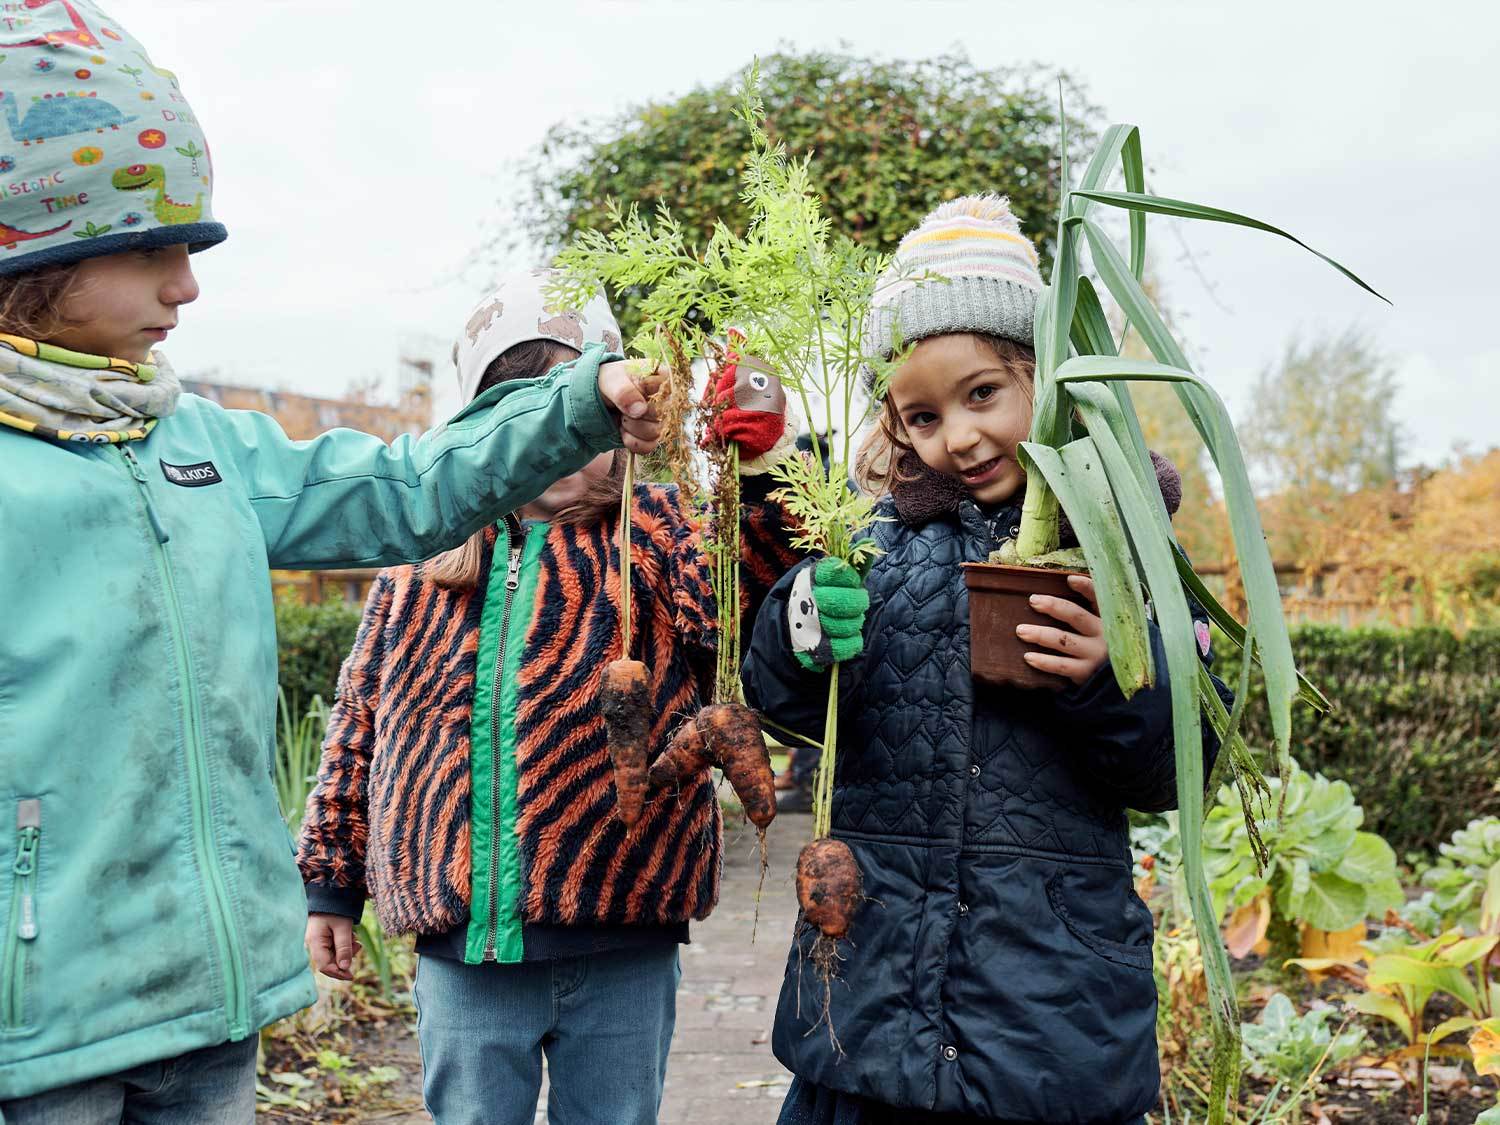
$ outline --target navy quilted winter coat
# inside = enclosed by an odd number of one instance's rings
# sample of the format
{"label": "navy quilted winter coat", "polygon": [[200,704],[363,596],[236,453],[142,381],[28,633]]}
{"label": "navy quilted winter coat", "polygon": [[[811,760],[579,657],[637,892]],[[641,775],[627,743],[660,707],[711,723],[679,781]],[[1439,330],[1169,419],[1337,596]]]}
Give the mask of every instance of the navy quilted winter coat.
{"label": "navy quilted winter coat", "polygon": [[[893,1105],[1020,1122],[1115,1123],[1151,1109],[1158,1091],[1151,915],[1133,891],[1125,809],[1166,810],[1175,805],[1175,770],[1165,658],[1153,629],[1158,686],[1125,701],[1107,666],[1086,684],[1061,694],[988,689],[970,679],[967,593],[959,563],[984,560],[1018,520],[1018,507],[985,516],[967,497],[946,511],[910,511],[885,498],[874,533],[882,551],[866,581],[871,598],[862,657],[841,666],[841,711],[832,834],[850,845],[862,871],[867,899],[855,918],[831,994],[831,1019],[844,1053],[841,1058],[818,1020],[823,990],[807,952],[815,935],[798,926],[773,1030],[775,1056],[805,1080]],[[785,621],[794,570],[775,587],[756,621],[744,678],[749,703],[784,725],[820,740],[826,704],[827,674],[805,673],[792,657]]]}

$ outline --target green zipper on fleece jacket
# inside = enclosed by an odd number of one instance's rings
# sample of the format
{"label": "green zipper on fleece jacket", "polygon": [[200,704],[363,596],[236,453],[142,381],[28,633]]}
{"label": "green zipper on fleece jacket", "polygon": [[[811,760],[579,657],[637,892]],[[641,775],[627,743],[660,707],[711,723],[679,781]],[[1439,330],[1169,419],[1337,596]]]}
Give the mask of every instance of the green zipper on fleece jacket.
{"label": "green zipper on fleece jacket", "polygon": [[191,803],[191,826],[196,863],[204,882],[220,968],[223,976],[228,1039],[240,1041],[256,1030],[249,1024],[249,1000],[243,970],[243,951],[231,911],[228,892],[219,864],[217,843],[213,831],[212,797],[207,772],[207,756],[201,739],[204,725],[200,709],[198,688],[187,643],[187,635],[170,554],[166,549],[171,537],[161,521],[152,498],[148,478],[129,444],[120,444],[116,448],[129,474],[136,482],[152,532],[156,560],[168,610],[167,619],[177,665],[177,676],[183,692],[183,730]]}
{"label": "green zipper on fleece jacket", "polygon": [[521,872],[516,833],[517,786],[515,734],[520,664],[527,627],[532,619],[540,557],[549,528],[545,523],[524,530],[514,517],[507,517],[496,541],[481,619],[471,723],[471,907],[464,952],[465,963],[515,963],[524,959],[520,908]]}

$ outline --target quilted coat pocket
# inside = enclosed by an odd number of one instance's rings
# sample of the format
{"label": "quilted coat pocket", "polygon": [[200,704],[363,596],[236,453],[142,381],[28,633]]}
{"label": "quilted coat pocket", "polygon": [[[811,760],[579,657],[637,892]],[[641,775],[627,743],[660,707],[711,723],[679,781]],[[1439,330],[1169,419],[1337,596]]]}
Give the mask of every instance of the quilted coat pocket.
{"label": "quilted coat pocket", "polygon": [[1134,894],[1126,878],[1110,867],[1059,868],[1046,882],[1046,892],[1051,909],[1075,939],[1104,959],[1123,966],[1147,972],[1152,969],[1152,942],[1153,926],[1149,910]]}

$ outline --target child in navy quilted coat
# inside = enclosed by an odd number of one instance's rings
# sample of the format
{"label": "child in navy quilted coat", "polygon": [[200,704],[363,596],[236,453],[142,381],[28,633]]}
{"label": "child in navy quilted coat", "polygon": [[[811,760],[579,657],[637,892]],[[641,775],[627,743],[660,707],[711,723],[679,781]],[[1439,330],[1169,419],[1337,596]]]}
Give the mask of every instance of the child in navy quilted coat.
{"label": "child in navy quilted coat", "polygon": [[[1034,251],[1000,198],[976,197],[945,204],[902,242],[897,259],[910,275],[942,275],[944,284],[899,282],[882,289],[867,335],[887,340],[892,317],[913,349],[891,378],[879,426],[860,453],[861,484],[884,495],[872,531],[880,552],[862,586],[838,559],[805,562],[777,583],[758,616],[744,673],[747,700],[777,722],[817,740],[823,728],[828,663],[841,660],[839,742],[832,835],[849,846],[862,872],[864,898],[839,949],[838,978],[826,991],[810,952],[817,931],[799,922],[772,1036],[775,1054],[796,1076],[781,1114],[782,1125],[914,1125],[963,1122],[1135,1125],[1158,1095],[1151,914],[1133,891],[1125,809],[1164,811],[1175,804],[1175,761],[1165,657],[1152,626],[1157,685],[1126,700],[1115,682],[1097,609],[1042,595],[1032,605],[1056,624],[1017,627],[1033,667],[1060,677],[1060,691],[987,688],[969,675],[969,605],[960,563],[983,560],[1018,528],[1025,477],[1015,451],[1030,429],[1033,368],[1032,319],[1040,284]],[[1177,474],[1164,459],[1154,458],[1170,510],[1181,500]],[[1092,605],[1092,582],[1075,576],[1069,585]]]}

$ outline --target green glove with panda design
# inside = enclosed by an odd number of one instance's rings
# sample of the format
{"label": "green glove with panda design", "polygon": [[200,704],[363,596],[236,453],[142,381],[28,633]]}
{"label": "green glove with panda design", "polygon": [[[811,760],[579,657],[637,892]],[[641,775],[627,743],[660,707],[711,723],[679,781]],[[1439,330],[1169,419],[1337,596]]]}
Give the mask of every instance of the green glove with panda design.
{"label": "green glove with panda design", "polygon": [[820,670],[855,657],[863,650],[863,629],[869,598],[860,572],[842,559],[829,557],[800,569],[794,578],[788,609],[788,628],[793,652],[800,665],[809,670]]}

